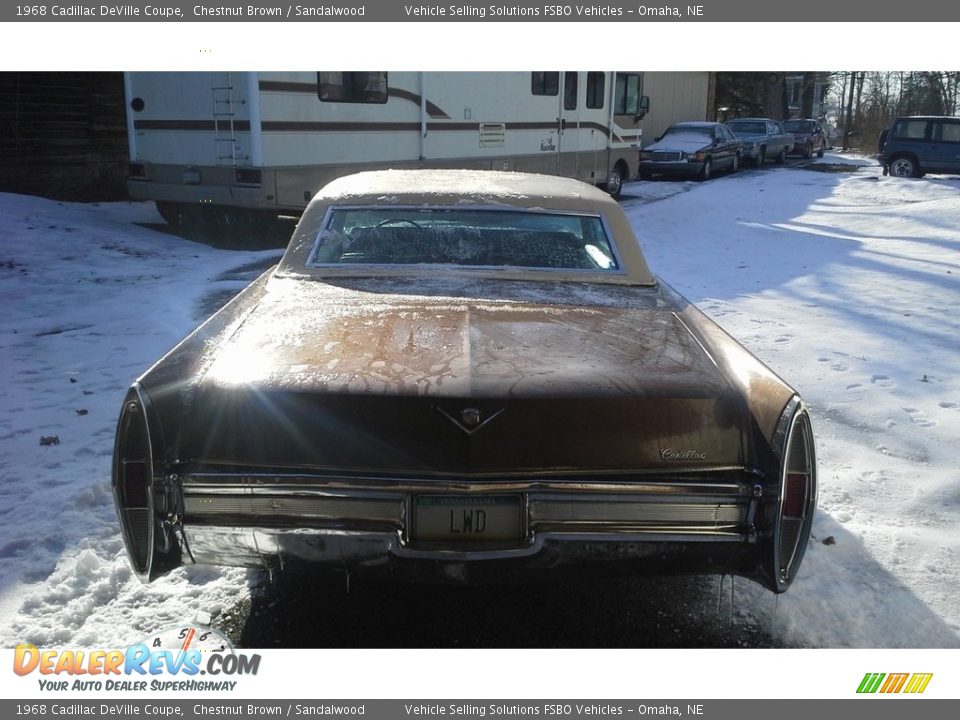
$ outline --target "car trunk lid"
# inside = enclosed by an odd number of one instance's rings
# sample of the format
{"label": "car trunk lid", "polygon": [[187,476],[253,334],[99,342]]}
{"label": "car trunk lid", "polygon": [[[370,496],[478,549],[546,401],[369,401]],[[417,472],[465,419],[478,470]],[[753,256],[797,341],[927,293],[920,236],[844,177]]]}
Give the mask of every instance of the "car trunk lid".
{"label": "car trunk lid", "polygon": [[317,305],[303,299],[261,304],[213,359],[197,390],[201,395],[190,416],[191,455],[212,462],[273,466],[291,465],[394,472],[485,473],[584,471],[626,471],[682,465],[729,466],[742,464],[742,405],[702,345],[670,307],[650,300],[621,306],[482,298],[406,296],[383,302],[352,302]]}

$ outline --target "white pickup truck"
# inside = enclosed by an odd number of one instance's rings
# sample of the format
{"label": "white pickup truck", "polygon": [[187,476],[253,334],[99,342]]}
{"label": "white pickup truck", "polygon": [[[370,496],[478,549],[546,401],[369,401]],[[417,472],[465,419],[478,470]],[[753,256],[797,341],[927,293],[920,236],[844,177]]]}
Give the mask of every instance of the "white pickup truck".
{"label": "white pickup truck", "polygon": [[750,162],[756,166],[760,166],[768,159],[772,159],[778,164],[784,163],[787,155],[794,149],[794,137],[792,133],[787,133],[780,122],[765,118],[739,118],[726,122],[727,126],[742,143],[741,158]]}

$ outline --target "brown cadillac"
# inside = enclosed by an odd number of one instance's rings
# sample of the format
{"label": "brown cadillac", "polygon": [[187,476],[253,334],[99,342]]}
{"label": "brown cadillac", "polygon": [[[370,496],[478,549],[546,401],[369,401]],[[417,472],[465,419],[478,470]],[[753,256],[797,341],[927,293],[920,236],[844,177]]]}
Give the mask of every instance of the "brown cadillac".
{"label": "brown cadillac", "polygon": [[813,433],[807,411],[794,390],[648,269],[637,238],[618,204],[600,190],[574,180],[510,173],[462,171],[387,171],[356,174],[328,184],[309,204],[279,265],[268,271],[137,379],[126,396],[117,433],[112,483],[130,562],[145,581],[188,563],[281,567],[317,563],[405,578],[481,581],[527,576],[566,563],[602,564],[640,571],[729,573],[748,577],[779,593],[795,578],[810,534],[817,492]]}

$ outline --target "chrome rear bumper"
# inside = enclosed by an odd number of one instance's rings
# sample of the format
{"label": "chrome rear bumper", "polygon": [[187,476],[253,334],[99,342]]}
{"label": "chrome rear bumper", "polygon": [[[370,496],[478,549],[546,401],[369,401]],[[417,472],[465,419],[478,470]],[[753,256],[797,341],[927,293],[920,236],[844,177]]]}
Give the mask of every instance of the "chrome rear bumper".
{"label": "chrome rear bumper", "polygon": [[[417,561],[435,561],[448,566],[442,574],[449,576],[452,568],[475,561],[510,560],[527,567],[602,560],[648,559],[673,555],[681,548],[687,548],[698,568],[715,555],[718,564],[752,544],[758,485],[750,473],[726,471],[724,479],[658,479],[625,481],[575,477],[535,479],[447,480],[395,480],[267,474],[263,475],[192,474],[184,478],[182,486],[184,505],[183,528],[192,558],[197,563],[271,567],[296,562],[323,563],[350,568],[389,566],[413,571]],[[412,501],[419,495],[480,496],[520,496],[525,526],[522,539],[514,542],[424,543],[411,536]]]}

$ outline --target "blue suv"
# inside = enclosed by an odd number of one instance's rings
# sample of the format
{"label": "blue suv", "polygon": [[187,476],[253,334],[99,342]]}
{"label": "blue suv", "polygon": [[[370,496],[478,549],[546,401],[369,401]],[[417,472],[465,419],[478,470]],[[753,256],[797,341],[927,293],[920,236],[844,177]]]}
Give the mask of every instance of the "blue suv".
{"label": "blue suv", "polygon": [[960,117],[928,116],[899,117],[890,128],[881,134],[879,144],[879,160],[886,174],[898,177],[922,177],[926,172],[960,174]]}

